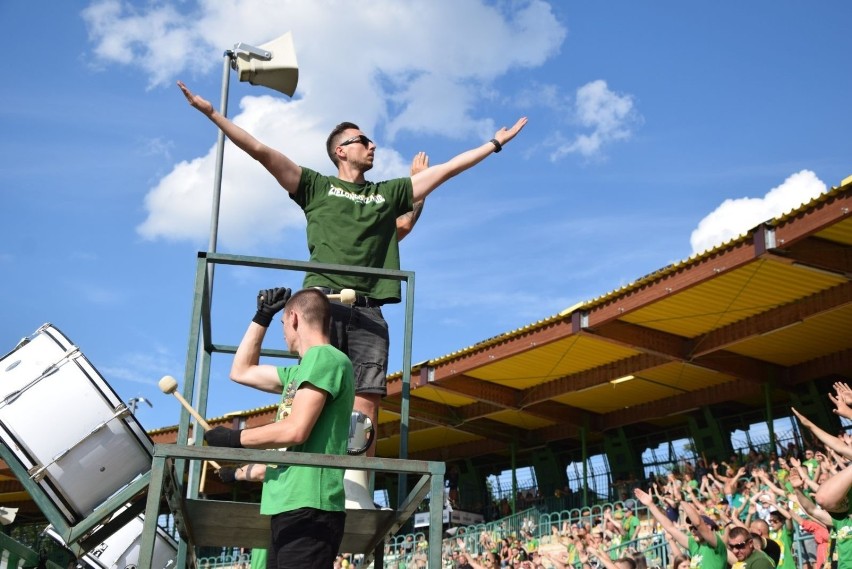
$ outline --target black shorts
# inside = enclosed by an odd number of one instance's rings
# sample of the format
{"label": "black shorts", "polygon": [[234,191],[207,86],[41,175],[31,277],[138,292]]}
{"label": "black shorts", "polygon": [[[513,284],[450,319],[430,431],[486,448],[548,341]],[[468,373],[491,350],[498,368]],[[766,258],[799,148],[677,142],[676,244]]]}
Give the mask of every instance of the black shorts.
{"label": "black shorts", "polygon": [[330,341],[332,345],[348,355],[353,364],[356,394],[367,393],[386,395],[386,381],[389,346],[389,330],[380,307],[361,307],[332,302],[332,320],[330,334]]}
{"label": "black shorts", "polygon": [[267,559],[267,569],[327,569],[332,567],[343,538],[346,512],[332,512],[309,508],[302,508],[272,516],[271,521],[272,537]]}

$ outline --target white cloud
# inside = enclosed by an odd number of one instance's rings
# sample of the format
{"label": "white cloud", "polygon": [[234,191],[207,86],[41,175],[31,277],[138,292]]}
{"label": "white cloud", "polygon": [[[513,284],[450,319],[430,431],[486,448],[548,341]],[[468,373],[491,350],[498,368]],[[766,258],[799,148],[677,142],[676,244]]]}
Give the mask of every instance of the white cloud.
{"label": "white cloud", "polygon": [[[271,176],[244,153],[228,142],[225,149],[226,162],[223,174],[220,202],[219,238],[231,246],[246,247],[255,244],[270,235],[276,235],[287,227],[304,225],[303,215]],[[145,238],[152,239],[160,237],[176,240],[204,241],[209,231],[215,167],[215,146],[205,156],[177,164],[145,197],[145,206],[149,213],[148,218],[136,229]],[[234,122],[263,139],[275,138],[285,128],[293,139],[306,141],[305,146],[316,148],[320,154],[325,143],[315,138],[317,134],[298,120],[297,115],[301,102],[289,104],[272,97],[245,97],[241,104],[241,112]],[[312,160],[320,159],[315,155]]]}
{"label": "white cloud", "polygon": [[785,213],[815,198],[826,191],[827,187],[812,171],[803,170],[790,176],[780,185],[772,189],[762,198],[742,198],[725,200],[719,207],[701,220],[691,235],[690,241],[693,255],[719,245],[748,231],[762,223]]}
{"label": "white cloud", "polygon": [[88,25],[90,39],[96,43],[94,52],[98,62],[139,65],[149,76],[149,88],[167,83],[177,69],[203,68],[211,65],[214,60],[205,57],[204,50],[200,49],[202,37],[198,26],[186,26],[188,18],[169,5],[149,5],[147,11],[139,12],[130,3],[119,0],[101,0],[93,3],[81,14]]}
{"label": "white cloud", "polygon": [[606,81],[596,80],[580,87],[577,91],[574,107],[574,120],[591,132],[577,135],[571,140],[559,143],[557,148],[550,155],[551,160],[555,161],[567,155],[576,153],[588,158],[599,154],[604,145],[617,141],[629,139],[632,135],[633,129],[642,120],[635,108],[632,95],[619,94],[609,89]]}
{"label": "white cloud", "polygon": [[[221,67],[222,51],[238,42],[260,45],[291,30],[301,71],[296,100],[285,102],[280,95],[244,97],[234,120],[258,138],[306,166],[325,171],[331,166],[323,149],[326,135],[341,120],[353,120],[380,143],[382,169],[371,172],[372,180],[407,174],[407,159],[384,146],[404,131],[458,138],[480,138],[493,135],[495,124],[513,124],[517,118],[511,110],[497,117],[481,116],[480,103],[493,96],[492,82],[513,69],[539,65],[558,51],[567,32],[542,0],[494,4],[479,0],[436,2],[425,0],[402,3],[391,0],[372,1],[368,10],[358,3],[239,0],[175,4],[170,7],[152,4],[136,9],[118,0],[96,1],[83,12],[98,64],[136,66],[147,74],[150,86],[171,87],[176,78],[185,78],[192,89],[191,76]],[[232,147],[226,151],[220,240],[228,246],[245,246],[255,241],[280,239],[283,229],[303,223],[301,214],[263,169]],[[209,229],[209,205],[210,199],[215,148],[204,156],[178,164],[147,194],[145,206],[149,217],[137,228],[142,237],[203,241]],[[199,129],[206,119],[198,115]],[[493,38],[500,38],[498,51]],[[214,93],[201,93],[212,100]]]}

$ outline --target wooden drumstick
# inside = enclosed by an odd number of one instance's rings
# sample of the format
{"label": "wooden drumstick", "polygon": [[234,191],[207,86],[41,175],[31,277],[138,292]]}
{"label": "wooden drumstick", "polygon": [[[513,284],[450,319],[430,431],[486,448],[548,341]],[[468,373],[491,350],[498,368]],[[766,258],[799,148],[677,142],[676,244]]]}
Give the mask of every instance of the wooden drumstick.
{"label": "wooden drumstick", "polygon": [[[158,383],[161,390],[166,394],[171,394],[175,396],[183,407],[195,418],[204,431],[209,431],[211,428],[207,422],[186,400],[177,390],[178,383],[174,377],[166,375]],[[209,461],[212,466],[218,471],[221,467],[214,461]]]}
{"label": "wooden drumstick", "polygon": [[174,377],[167,375],[160,379],[158,384],[161,390],[166,394],[170,394],[174,395],[185,409],[195,418],[205,431],[209,431],[211,427],[206,421],[187,401],[177,390],[178,384]]}
{"label": "wooden drumstick", "polygon": [[353,289],[349,289],[345,288],[340,291],[340,293],[326,295],[331,300],[338,300],[343,303],[353,305],[356,301],[356,293]]}

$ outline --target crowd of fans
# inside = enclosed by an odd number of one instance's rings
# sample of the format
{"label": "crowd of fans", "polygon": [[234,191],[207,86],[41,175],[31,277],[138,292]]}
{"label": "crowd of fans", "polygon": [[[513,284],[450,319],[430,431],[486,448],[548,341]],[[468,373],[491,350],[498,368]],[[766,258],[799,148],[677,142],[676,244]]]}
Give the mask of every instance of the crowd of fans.
{"label": "crowd of fans", "polygon": [[[609,507],[577,509],[576,517],[552,524],[547,516],[524,519],[518,531],[482,531],[476,536],[462,534],[443,542],[443,567],[458,569],[542,569],[585,568],[630,569],[652,567],[683,569],[688,567],[761,569],[771,567],[783,569],[852,569],[852,524],[848,496],[852,496],[852,436],[842,431],[837,437],[824,431],[795,409],[791,410],[814,442],[801,450],[794,443],[769,454],[754,450],[743,456],[734,455],[726,460],[685,462],[668,475],[637,488],[634,483],[631,495]],[[423,539],[409,544],[408,549],[390,557],[399,569],[427,568],[427,542]],[[852,421],[852,388],[838,381],[829,397],[836,414]]]}

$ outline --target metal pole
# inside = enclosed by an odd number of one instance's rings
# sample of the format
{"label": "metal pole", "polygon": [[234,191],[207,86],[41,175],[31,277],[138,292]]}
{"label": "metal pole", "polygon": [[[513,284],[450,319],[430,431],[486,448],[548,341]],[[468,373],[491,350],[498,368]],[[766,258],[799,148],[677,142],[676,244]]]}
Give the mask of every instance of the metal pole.
{"label": "metal pole", "polygon": [[581,455],[583,467],[583,473],[582,477],[583,481],[583,485],[582,489],[583,495],[583,505],[584,507],[588,506],[588,460],[586,442],[586,427],[584,426],[580,428],[581,450]]}
{"label": "metal pole", "polygon": [[[399,459],[408,459],[409,418],[410,414],[410,393],[412,346],[415,278],[412,272],[406,280],[406,302],[403,341],[403,368],[400,417],[400,430]],[[407,494],[407,474],[401,472],[398,477],[397,504],[402,504]],[[443,512],[443,500],[441,500],[441,509]]]}
{"label": "metal pole", "polygon": [[[217,248],[218,227],[220,206],[225,137],[224,131],[218,130],[213,194],[212,198],[210,230],[208,249],[208,253],[215,253]],[[230,65],[234,52],[226,49],[223,56],[223,66],[219,113],[227,118],[230,72]],[[208,300],[207,310],[211,310],[213,294],[212,294],[215,264],[210,262],[207,266],[206,292],[200,291]],[[206,392],[197,396],[194,391],[194,381],[190,382],[188,376],[185,387],[186,397],[193,402],[195,407],[199,407],[199,400],[203,398],[203,407],[206,407]],[[194,482],[198,480],[200,475],[198,465],[193,462],[189,464],[189,479]],[[202,444],[202,440],[199,434],[203,431],[195,420],[193,426],[193,435],[196,439],[196,444]],[[191,483],[187,488],[187,498],[197,498],[197,489]],[[209,366],[209,354],[205,351],[202,367]],[[212,342],[212,338],[204,338],[204,346]],[[193,318],[193,323],[200,323],[202,320]],[[183,463],[179,463],[178,469],[182,471]]]}
{"label": "metal pole", "polygon": [[769,453],[770,453],[776,450],[776,445],[774,428],[774,424],[771,394],[772,384],[772,379],[770,381],[764,384],[764,395],[766,410],[766,420],[768,429],[769,445]]}
{"label": "metal pole", "polygon": [[517,468],[516,461],[516,451],[517,443],[513,440],[510,445],[511,460],[512,482],[511,506],[512,514],[517,513],[516,504],[516,498],[518,491],[518,486],[516,468]]}
{"label": "metal pole", "polygon": [[[210,236],[209,237],[208,252],[215,253],[217,249],[217,242],[221,192],[225,137],[224,133],[220,128],[218,132],[215,171],[213,195],[211,211]],[[234,53],[231,49],[224,52],[220,105],[219,111],[222,116],[227,117],[229,88],[230,66]],[[210,264],[208,268],[208,281],[212,297],[214,265]]]}
{"label": "metal pole", "polygon": [[[798,422],[795,417],[791,416],[790,421],[792,427],[794,438],[797,448],[804,449],[804,438],[802,435],[798,425]],[[784,449],[782,447],[778,449],[779,456],[783,453]]]}

